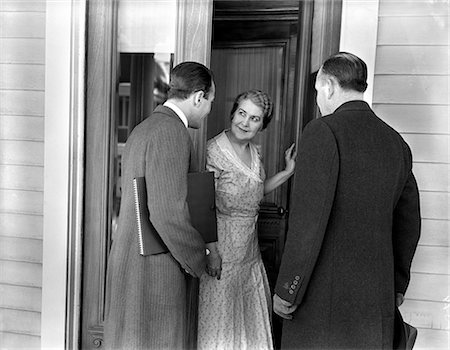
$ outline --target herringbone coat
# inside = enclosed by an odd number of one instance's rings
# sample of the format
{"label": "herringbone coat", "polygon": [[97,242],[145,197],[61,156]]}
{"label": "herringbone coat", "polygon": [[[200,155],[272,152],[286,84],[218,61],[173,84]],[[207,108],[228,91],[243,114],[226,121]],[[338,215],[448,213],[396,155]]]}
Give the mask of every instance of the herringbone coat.
{"label": "herringbone coat", "polygon": [[[191,225],[186,201],[187,191],[187,174],[189,170],[192,144],[188,131],[178,116],[169,107],[159,106],[154,112],[134,129],[129,138],[124,149],[122,165],[122,194],[118,229],[113,239],[111,251],[108,262],[105,331],[105,347],[115,349],[179,349],[186,346],[186,271],[197,278],[205,269],[205,245],[201,236]],[[145,176],[147,188],[148,206],[152,223],[169,249],[170,253],[144,257],[139,255],[132,183],[133,177]]]}

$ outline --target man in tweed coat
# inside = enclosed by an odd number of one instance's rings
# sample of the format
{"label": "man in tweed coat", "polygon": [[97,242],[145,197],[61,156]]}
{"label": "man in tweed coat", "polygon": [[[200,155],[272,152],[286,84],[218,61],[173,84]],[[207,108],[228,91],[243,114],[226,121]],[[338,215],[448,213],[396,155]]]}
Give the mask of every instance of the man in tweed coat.
{"label": "man in tweed coat", "polygon": [[393,349],[394,308],[401,303],[409,282],[411,262],[418,242],[420,231],[420,218],[418,190],[412,171],[412,156],[409,148],[400,135],[376,116],[369,106],[362,99],[366,88],[367,68],[362,60],[350,53],[338,53],[325,61],[318,73],[316,81],[317,101],[322,117],[309,123],[305,129],[299,146],[288,234],[274,295],[274,311],[286,319],[283,324],[282,349]]}
{"label": "man in tweed coat", "polygon": [[[199,128],[203,119],[209,114],[215,95],[215,87],[211,71],[203,65],[193,62],[183,62],[172,69],[168,100],[134,129],[127,141],[123,155],[122,172],[122,196],[118,229],[113,239],[108,263],[105,326],[105,347],[111,349],[181,349],[187,347],[186,279],[188,275],[199,277],[205,270],[205,244],[200,234],[191,224],[186,198],[187,194],[187,179],[193,147],[187,127]],[[166,254],[139,256],[132,182],[133,178],[145,176],[149,209],[151,222],[170,251]]]}

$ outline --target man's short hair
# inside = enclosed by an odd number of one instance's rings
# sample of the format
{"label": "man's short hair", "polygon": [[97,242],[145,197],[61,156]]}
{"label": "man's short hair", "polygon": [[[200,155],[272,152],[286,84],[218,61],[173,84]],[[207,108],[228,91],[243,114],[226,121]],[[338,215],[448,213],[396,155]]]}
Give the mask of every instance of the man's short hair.
{"label": "man's short hair", "polygon": [[364,61],[355,55],[345,52],[340,52],[328,58],[321,67],[322,72],[327,75],[332,76],[336,78],[341,88],[345,90],[354,90],[360,92],[364,92],[367,88],[367,67]]}
{"label": "man's short hair", "polygon": [[203,91],[207,99],[212,86],[213,78],[212,71],[202,64],[195,62],[182,62],[173,68],[170,75],[170,81],[169,85],[168,98],[182,99],[183,100],[189,97],[193,93],[199,91]]}

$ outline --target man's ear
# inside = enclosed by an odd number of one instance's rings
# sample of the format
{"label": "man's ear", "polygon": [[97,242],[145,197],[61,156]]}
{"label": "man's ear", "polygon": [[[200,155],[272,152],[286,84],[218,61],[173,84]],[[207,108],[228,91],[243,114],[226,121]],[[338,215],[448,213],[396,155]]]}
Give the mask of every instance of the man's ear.
{"label": "man's ear", "polygon": [[332,97],[335,93],[337,81],[332,77],[327,77],[326,80],[325,85],[326,83],[326,97],[329,99],[333,98]]}
{"label": "man's ear", "polygon": [[201,91],[198,91],[193,94],[193,98],[194,106],[195,106],[199,105],[204,97],[204,91],[200,90]]}

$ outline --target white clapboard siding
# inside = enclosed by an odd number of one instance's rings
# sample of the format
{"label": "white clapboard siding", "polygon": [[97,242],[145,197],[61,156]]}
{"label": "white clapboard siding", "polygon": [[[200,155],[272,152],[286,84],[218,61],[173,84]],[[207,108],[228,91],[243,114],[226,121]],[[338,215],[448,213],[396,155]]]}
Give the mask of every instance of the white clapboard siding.
{"label": "white clapboard siding", "polygon": [[22,334],[3,332],[0,331],[0,343],[4,349],[12,349],[16,348],[25,349],[40,349],[41,345],[40,336],[35,336],[27,334]]}
{"label": "white clapboard siding", "polygon": [[17,140],[44,141],[44,117],[22,116],[14,116],[0,115],[0,139]]}
{"label": "white clapboard siding", "polygon": [[[411,275],[411,279],[410,283],[409,288],[405,296],[406,298],[411,299],[427,301],[433,301],[436,299],[442,301],[448,296],[450,283],[450,276],[445,274],[441,275],[434,274],[418,273],[413,272]],[[423,286],[427,286],[427,288],[422,288]]]}
{"label": "white clapboard siding", "polygon": [[449,140],[450,136],[449,115],[449,72],[448,59],[449,13],[448,1],[406,0],[380,0],[373,98],[373,108],[380,117],[400,133],[411,148],[413,159],[413,171],[416,177],[420,193],[422,220],[422,229],[418,247],[411,266],[411,280],[406,295],[407,300],[400,308],[406,321],[420,329],[414,349],[448,349],[449,309],[449,278],[450,229]]}
{"label": "white clapboard siding", "polygon": [[45,69],[44,65],[16,64],[0,64],[0,89],[3,90],[34,90],[43,91],[45,87]]}
{"label": "white clapboard siding", "polygon": [[442,330],[421,328],[418,331],[416,342],[414,345],[414,350],[448,350],[449,346],[448,347],[448,342],[449,335],[448,330]]}
{"label": "white clapboard siding", "polygon": [[45,47],[46,13],[46,0],[0,0],[0,296],[0,348],[40,348],[42,283],[44,156]]}
{"label": "white clapboard siding", "polygon": [[42,116],[44,115],[44,91],[29,91],[7,90],[0,90],[0,101],[3,101],[0,105],[0,115],[19,115]]}
{"label": "white clapboard siding", "polygon": [[441,16],[444,14],[448,13],[448,0],[436,0],[438,1],[430,0],[381,0],[381,5],[379,8],[379,13],[380,17],[391,16],[399,16],[403,17],[412,16],[424,16],[424,14],[432,16]]}
{"label": "white clapboard siding", "polygon": [[[448,11],[441,14],[433,16],[394,16],[392,17],[388,16],[379,18],[378,37],[378,45],[428,45],[447,45],[448,41]],[[402,6],[400,3],[398,6]]]}
{"label": "white clapboard siding", "polygon": [[43,167],[39,166],[6,165],[0,165],[0,189],[13,189],[24,190],[43,191]]}
{"label": "white clapboard siding", "polygon": [[40,313],[38,312],[20,310],[8,309],[2,308],[0,314],[0,322],[3,326],[3,331],[9,332],[20,333],[24,333],[34,335],[40,335]]}
{"label": "white clapboard siding", "polygon": [[448,47],[445,45],[441,46],[381,46],[377,49],[376,56],[376,60],[377,64],[375,68],[375,74],[404,74],[408,75],[417,74],[442,75],[448,69],[446,57],[448,52]]}
{"label": "white clapboard siding", "polygon": [[19,38],[45,38],[45,13],[37,12],[10,12],[6,11],[4,12],[0,12],[0,22],[2,25],[0,35],[6,38],[10,37]]}
{"label": "white clapboard siding", "polygon": [[433,104],[444,105],[448,104],[449,94],[449,87],[448,76],[428,75],[421,76],[413,75],[376,75],[374,79],[374,94],[373,103],[414,104]]}
{"label": "white clapboard siding", "polygon": [[405,300],[404,304],[401,307],[401,311],[405,321],[421,328],[431,328],[445,330],[449,329],[447,310],[444,309],[444,304],[440,302],[435,302],[411,300]]}
{"label": "white clapboard siding", "polygon": [[0,295],[2,296],[0,299],[0,308],[17,309],[24,309],[30,311],[41,312],[41,288],[37,287],[29,287],[1,284],[0,285]]}
{"label": "white clapboard siding", "polygon": [[430,134],[401,134],[405,140],[409,145],[412,151],[413,157],[414,162],[420,162],[449,163],[449,143],[450,135]]}
{"label": "white clapboard siding", "polygon": [[450,194],[447,192],[430,192],[420,191],[420,198],[421,212],[422,218],[431,219],[446,220],[450,220],[450,210],[449,212]]}
{"label": "white clapboard siding", "polygon": [[14,237],[30,238],[41,239],[43,238],[43,215],[33,215],[17,213],[13,213],[9,212],[5,213],[0,212],[0,231],[3,236]]}
{"label": "white clapboard siding", "polygon": [[0,140],[0,164],[23,165],[43,166],[44,162],[44,143],[42,142],[27,141],[9,140]]}
{"label": "white clapboard siding", "polygon": [[[438,247],[424,246],[418,245],[412,264],[411,269],[412,272],[422,273],[437,274],[443,274],[448,275],[450,268],[448,263],[448,259],[450,248],[448,247]],[[440,298],[439,301],[443,301]]]}
{"label": "white clapboard siding", "polygon": [[0,11],[3,12],[45,12],[46,6],[46,0],[5,0],[0,2]]}
{"label": "white clapboard siding", "polygon": [[450,246],[450,221],[444,220],[426,219],[422,219],[422,229],[419,244],[423,245],[438,246]]}
{"label": "white clapboard siding", "polygon": [[418,185],[420,191],[435,191],[450,192],[450,180],[448,176],[450,168],[450,164],[436,163],[420,163],[416,162],[413,166],[413,172],[416,178]]}
{"label": "white clapboard siding", "polygon": [[427,133],[450,134],[450,122],[448,116],[448,105],[436,105],[400,104],[379,104],[374,105],[374,110],[379,117],[400,133]]}
{"label": "white clapboard siding", "polygon": [[42,240],[40,239],[19,238],[11,237],[6,237],[0,236],[0,259],[7,260],[20,261],[40,263],[42,262]]}
{"label": "white clapboard siding", "polygon": [[39,191],[26,191],[18,190],[0,189],[0,211],[5,212],[14,212],[31,214],[36,215],[42,215],[43,207],[43,192]]}
{"label": "white clapboard siding", "polygon": [[45,39],[33,38],[0,38],[0,63],[11,64],[43,64],[45,61]]}
{"label": "white clapboard siding", "polygon": [[0,271],[3,271],[0,275],[0,284],[16,285],[20,286],[35,287],[42,287],[42,264],[13,261],[5,260],[0,260]]}

